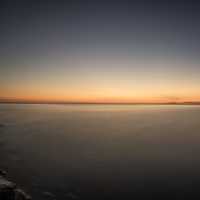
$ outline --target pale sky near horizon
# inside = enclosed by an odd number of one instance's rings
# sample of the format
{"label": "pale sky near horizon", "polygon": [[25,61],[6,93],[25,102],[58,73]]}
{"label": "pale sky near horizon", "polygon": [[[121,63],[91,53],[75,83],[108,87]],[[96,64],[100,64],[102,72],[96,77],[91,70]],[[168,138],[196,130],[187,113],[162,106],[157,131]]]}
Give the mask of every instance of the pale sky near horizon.
{"label": "pale sky near horizon", "polygon": [[199,57],[200,47],[200,4],[195,1],[123,1],[96,1],[5,1],[0,8],[0,80],[0,100],[42,101],[97,102],[169,102],[200,101],[200,61]]}

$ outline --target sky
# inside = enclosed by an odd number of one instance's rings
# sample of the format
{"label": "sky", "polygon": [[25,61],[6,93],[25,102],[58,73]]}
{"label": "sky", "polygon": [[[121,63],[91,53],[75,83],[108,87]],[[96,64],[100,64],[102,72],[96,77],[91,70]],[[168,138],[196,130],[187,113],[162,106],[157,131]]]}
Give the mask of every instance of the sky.
{"label": "sky", "polygon": [[115,103],[140,103],[193,102],[200,101],[200,3],[196,1],[177,1],[152,0],[125,1],[97,0],[47,1],[29,0],[23,1],[8,0],[1,1],[0,8],[0,101],[25,102],[92,102]]}

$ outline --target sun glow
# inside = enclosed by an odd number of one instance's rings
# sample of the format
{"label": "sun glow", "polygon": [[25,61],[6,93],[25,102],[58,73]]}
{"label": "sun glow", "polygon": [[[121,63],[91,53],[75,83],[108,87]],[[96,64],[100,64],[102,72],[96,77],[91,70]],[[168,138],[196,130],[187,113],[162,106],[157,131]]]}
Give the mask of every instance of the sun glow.
{"label": "sun glow", "polygon": [[[62,102],[99,103],[172,103],[195,102],[200,101],[200,93],[199,91],[200,83],[197,71],[194,63],[181,62],[165,60],[154,60],[134,59],[130,57],[112,57],[108,59],[108,57],[91,57],[73,56],[69,57],[52,62],[51,61],[37,67],[21,71],[21,73],[16,72],[15,76],[10,78],[4,79],[0,86],[1,94],[1,101],[20,102]],[[188,71],[187,66],[193,65],[193,70]]]}

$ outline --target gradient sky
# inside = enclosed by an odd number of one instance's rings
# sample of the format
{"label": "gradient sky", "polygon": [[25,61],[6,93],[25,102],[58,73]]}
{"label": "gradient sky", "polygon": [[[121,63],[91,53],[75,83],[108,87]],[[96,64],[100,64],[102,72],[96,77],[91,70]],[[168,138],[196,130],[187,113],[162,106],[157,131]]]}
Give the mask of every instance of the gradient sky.
{"label": "gradient sky", "polygon": [[17,1],[6,0],[0,4],[0,101],[39,101],[94,102],[169,102],[200,101],[200,3],[191,0],[157,1],[146,0],[130,1],[77,0],[69,1],[39,1],[35,0]]}

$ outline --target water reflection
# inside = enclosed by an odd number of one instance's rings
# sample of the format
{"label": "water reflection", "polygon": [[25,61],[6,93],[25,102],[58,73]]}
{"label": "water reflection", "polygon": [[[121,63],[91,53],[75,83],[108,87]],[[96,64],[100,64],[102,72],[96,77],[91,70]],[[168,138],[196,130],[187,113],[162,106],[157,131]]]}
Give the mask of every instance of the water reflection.
{"label": "water reflection", "polygon": [[200,125],[199,121],[200,117],[200,107],[196,106],[165,106],[97,105],[2,105],[0,107],[0,123],[5,124],[0,130],[1,167],[8,170],[11,175],[37,199],[44,199],[44,192],[51,192],[57,199],[76,198],[90,198],[101,199],[105,198],[114,199],[118,197],[124,198],[124,194],[134,197],[140,196],[146,198],[145,194],[150,197],[164,195],[188,195],[195,192],[199,185],[200,179],[199,173],[200,161],[199,155],[200,151],[199,139]]}

